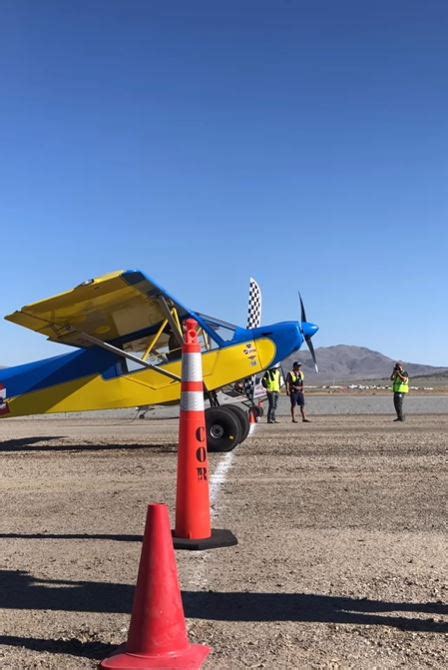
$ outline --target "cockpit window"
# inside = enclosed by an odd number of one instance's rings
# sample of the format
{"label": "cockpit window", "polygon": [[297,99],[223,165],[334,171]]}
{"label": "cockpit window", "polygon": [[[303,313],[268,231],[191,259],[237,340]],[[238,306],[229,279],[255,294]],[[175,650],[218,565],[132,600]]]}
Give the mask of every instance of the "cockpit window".
{"label": "cockpit window", "polygon": [[[152,328],[150,333],[121,343],[121,348],[142,360],[156,366],[163,365],[181,358],[182,352],[182,339],[178,327],[182,329],[182,320],[177,319],[178,326],[172,319],[170,323],[167,319]],[[224,343],[234,340],[237,327],[233,324],[201,314],[195,314],[198,321],[198,336],[202,351],[210,351],[216,349]],[[129,373],[144,368],[139,362],[127,359],[125,364]]]}
{"label": "cockpit window", "polygon": [[[178,332],[174,332],[169,323],[160,323],[159,332],[148,336],[141,337],[131,341],[128,341],[122,344],[122,349],[127,352],[153,365],[159,366],[180,358],[182,345]],[[128,373],[137,370],[141,370],[143,366],[136,361],[127,359],[127,365]]]}
{"label": "cockpit window", "polygon": [[217,337],[217,341],[213,342],[209,348],[216,348],[220,340],[224,342],[229,342],[234,339],[237,326],[233,324],[205,315],[197,313],[203,323],[207,328],[209,336],[213,337],[213,336]]}

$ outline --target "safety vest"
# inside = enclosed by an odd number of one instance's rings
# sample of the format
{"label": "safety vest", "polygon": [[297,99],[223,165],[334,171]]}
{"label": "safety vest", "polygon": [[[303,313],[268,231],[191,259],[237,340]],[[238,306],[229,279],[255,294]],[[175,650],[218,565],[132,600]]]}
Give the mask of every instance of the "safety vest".
{"label": "safety vest", "polygon": [[289,374],[292,385],[303,385],[304,379],[304,373],[300,370],[296,376],[292,370]]}
{"label": "safety vest", "polygon": [[266,372],[265,376],[266,386],[266,390],[269,392],[279,392],[281,383],[281,374],[279,369],[273,369],[275,370],[270,370]]}
{"label": "safety vest", "polygon": [[409,389],[409,385],[408,380],[405,382],[402,381],[398,375],[396,375],[393,381],[393,392],[396,393],[408,393]]}

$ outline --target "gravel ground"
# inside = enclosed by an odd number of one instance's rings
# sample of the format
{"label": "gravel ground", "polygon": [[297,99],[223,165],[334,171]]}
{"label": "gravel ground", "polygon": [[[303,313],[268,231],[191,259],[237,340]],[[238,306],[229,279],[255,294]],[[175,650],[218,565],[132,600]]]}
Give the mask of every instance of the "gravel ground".
{"label": "gravel ground", "polygon": [[[447,471],[448,417],[440,414],[413,415],[403,424],[393,424],[391,415],[360,415],[352,416],[313,415],[311,424],[291,424],[285,415],[277,425],[258,424],[256,434],[232,453],[210,455],[211,470],[221,474],[211,483],[213,526],[231,529],[239,539],[239,546],[203,552],[176,552],[190,639],[214,647],[204,669],[276,668],[446,668],[448,635],[447,578]],[[1,476],[0,669],[5,670],[93,668],[126,638],[147,502],[167,502],[173,518],[175,488],[177,420],[165,418],[135,422],[128,413],[114,418],[14,419],[1,422],[2,472]]]}

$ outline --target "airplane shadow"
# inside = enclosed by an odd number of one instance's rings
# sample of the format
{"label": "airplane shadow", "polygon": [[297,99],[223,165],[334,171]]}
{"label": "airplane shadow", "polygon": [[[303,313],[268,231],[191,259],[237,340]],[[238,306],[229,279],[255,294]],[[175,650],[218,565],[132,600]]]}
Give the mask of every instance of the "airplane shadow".
{"label": "airplane shadow", "polygon": [[159,444],[144,443],[102,444],[80,445],[76,444],[29,446],[37,442],[44,442],[54,440],[63,439],[63,436],[38,436],[0,441],[0,452],[82,452],[132,450],[142,450],[151,449],[169,453],[177,451],[177,444],[173,443]]}
{"label": "airplane shadow", "polygon": [[[26,450],[26,447],[37,442],[44,442],[54,440],[63,439],[63,436],[47,436],[37,436],[20,438],[8,440],[0,441],[0,451],[17,451]],[[34,447],[34,449],[40,450],[45,447]]]}
{"label": "airplane shadow", "polygon": [[[448,622],[434,620],[434,616],[448,615],[448,606],[437,602],[419,603],[395,602],[301,593],[267,593],[211,592],[183,591],[183,599],[186,617],[220,621],[279,621],[373,625],[382,625],[406,631],[442,633],[448,633]],[[24,571],[14,571],[2,570],[0,574],[0,609],[28,609],[115,613],[130,613],[134,587],[127,584],[62,580],[38,579]],[[395,613],[417,613],[433,615],[426,618],[414,618]]]}
{"label": "airplane shadow", "polygon": [[139,534],[94,534],[80,533],[76,534],[64,533],[0,533],[0,539],[21,539],[28,540],[32,539],[45,540],[105,540],[127,542],[143,542],[143,536]]}

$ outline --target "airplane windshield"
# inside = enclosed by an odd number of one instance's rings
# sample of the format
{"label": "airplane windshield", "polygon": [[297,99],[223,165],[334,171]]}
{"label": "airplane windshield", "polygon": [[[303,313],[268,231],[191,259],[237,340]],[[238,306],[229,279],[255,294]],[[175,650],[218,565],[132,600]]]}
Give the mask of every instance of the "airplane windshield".
{"label": "airplane windshield", "polygon": [[[234,338],[237,327],[236,325],[199,313],[197,313],[204,325],[208,327],[209,333],[213,338],[213,334],[217,335],[219,339],[225,342],[229,342]],[[213,345],[211,348],[215,348]]]}

